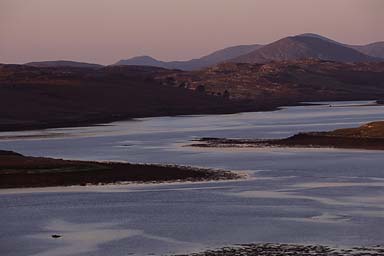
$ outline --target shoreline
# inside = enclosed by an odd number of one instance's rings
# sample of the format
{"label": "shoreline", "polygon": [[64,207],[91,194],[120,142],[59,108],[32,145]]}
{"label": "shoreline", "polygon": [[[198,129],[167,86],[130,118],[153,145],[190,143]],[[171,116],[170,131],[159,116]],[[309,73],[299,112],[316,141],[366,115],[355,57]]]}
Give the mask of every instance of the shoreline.
{"label": "shoreline", "polygon": [[85,161],[66,160],[42,157],[30,157],[9,151],[0,151],[0,190],[7,189],[58,187],[78,186],[85,187],[91,185],[97,186],[101,185],[122,184],[126,183],[141,184],[157,184],[165,182],[169,183],[174,182],[190,182],[213,181],[238,180],[244,176],[234,172],[221,170],[173,165],[135,164],[116,162],[107,162]]}

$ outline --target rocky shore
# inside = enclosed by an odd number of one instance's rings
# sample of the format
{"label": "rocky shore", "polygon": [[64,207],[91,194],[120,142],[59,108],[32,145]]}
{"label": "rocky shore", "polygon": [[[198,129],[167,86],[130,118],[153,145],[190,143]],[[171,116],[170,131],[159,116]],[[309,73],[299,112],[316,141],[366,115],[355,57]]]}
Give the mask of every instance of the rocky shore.
{"label": "rocky shore", "polygon": [[356,149],[379,150],[384,150],[384,121],[374,122],[355,128],[341,129],[328,132],[314,132],[300,133],[284,139],[238,139],[216,138],[203,138],[196,140],[200,143],[195,143],[190,146],[199,147],[288,147],[323,148],[335,148]]}
{"label": "rocky shore", "polygon": [[245,244],[229,247],[225,247],[215,250],[209,250],[199,253],[186,254],[177,256],[278,256],[282,255],[301,256],[380,256],[384,255],[384,247],[379,245],[374,247],[364,247],[342,248],[333,248],[328,246],[316,245],[307,245],[285,244],[263,243],[265,244]]}
{"label": "rocky shore", "polygon": [[20,154],[10,151],[0,151],[0,188],[50,187],[55,186],[88,185],[95,185],[112,184],[125,182],[140,183],[174,182],[179,181],[198,181],[221,180],[237,179],[243,176],[232,172],[219,170],[205,169],[191,167],[171,165],[135,164],[112,162],[105,163],[103,162],[79,161],[66,160],[49,158],[24,156]]}

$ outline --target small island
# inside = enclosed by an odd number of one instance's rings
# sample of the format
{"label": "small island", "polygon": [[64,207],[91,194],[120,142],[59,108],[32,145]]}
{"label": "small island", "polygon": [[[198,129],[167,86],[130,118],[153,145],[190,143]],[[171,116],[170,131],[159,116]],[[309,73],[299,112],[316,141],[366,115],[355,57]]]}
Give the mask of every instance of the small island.
{"label": "small island", "polygon": [[0,188],[50,187],[55,186],[88,185],[116,184],[125,182],[140,183],[148,182],[153,183],[183,181],[199,181],[241,179],[241,175],[232,172],[219,170],[205,169],[190,167],[171,165],[137,164],[110,162],[77,161],[38,157],[32,157],[26,156],[10,151],[0,151]]}
{"label": "small island", "polygon": [[300,147],[311,148],[332,148],[355,149],[378,150],[384,150],[384,121],[378,121],[369,123],[356,128],[339,129],[328,132],[312,132],[300,133],[287,138],[279,139],[238,139],[216,138],[203,138],[196,140],[200,143],[195,143],[190,146],[199,147],[261,147],[291,147],[296,148]]}

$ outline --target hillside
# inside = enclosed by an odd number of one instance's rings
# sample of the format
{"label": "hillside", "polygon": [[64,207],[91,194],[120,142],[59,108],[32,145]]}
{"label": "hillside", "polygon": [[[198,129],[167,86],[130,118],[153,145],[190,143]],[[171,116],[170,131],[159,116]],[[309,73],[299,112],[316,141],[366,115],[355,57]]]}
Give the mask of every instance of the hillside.
{"label": "hillside", "polygon": [[158,77],[157,79],[161,79],[165,84],[184,87],[194,90],[198,90],[203,91],[208,94],[219,95],[225,95],[231,99],[251,99],[259,101],[288,100],[301,101],[371,99],[381,99],[384,95],[384,62],[380,63],[360,63],[350,64],[337,62],[308,59],[310,60],[288,61],[273,62],[265,64],[225,63],[204,70],[192,72],[181,72]]}
{"label": "hillside", "polygon": [[216,97],[182,88],[176,88],[168,86],[163,86],[152,78],[157,75],[166,75],[172,71],[159,68],[134,66],[107,67],[98,69],[74,68],[63,67],[59,68],[40,68],[22,65],[0,65],[0,130],[13,130],[71,126],[76,126],[128,119],[138,117],[161,116],[185,114],[231,113],[241,111],[267,109],[272,109],[277,106],[251,105],[247,102],[228,101],[222,97]]}
{"label": "hillside", "polygon": [[312,36],[296,36],[284,38],[270,44],[264,46],[252,52],[230,60],[230,62],[239,63],[267,63],[273,61],[279,61],[296,60],[312,58],[324,60],[327,60],[343,62],[362,62],[379,61],[379,59],[366,55],[356,50],[332,41]]}

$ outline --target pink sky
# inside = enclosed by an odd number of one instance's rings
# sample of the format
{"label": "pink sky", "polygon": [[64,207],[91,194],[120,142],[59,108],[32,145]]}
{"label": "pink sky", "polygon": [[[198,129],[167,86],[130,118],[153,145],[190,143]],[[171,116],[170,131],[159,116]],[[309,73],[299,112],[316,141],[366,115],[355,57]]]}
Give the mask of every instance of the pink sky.
{"label": "pink sky", "polygon": [[345,43],[360,44],[384,40],[384,0],[378,0],[0,0],[0,63],[23,63],[31,61],[63,59],[108,64],[114,63],[120,59],[140,55],[149,55],[164,60],[182,60],[198,57],[227,46],[257,43],[265,44],[286,36],[309,32],[317,33]]}

